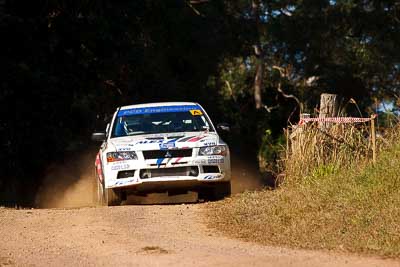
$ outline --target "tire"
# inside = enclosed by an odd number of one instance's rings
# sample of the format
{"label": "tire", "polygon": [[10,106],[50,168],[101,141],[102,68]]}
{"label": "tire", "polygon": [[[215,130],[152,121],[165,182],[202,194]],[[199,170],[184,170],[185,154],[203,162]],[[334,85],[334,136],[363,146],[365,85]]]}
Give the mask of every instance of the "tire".
{"label": "tire", "polygon": [[216,183],[211,187],[202,189],[199,193],[199,198],[208,201],[212,201],[221,200],[231,195],[231,182],[229,181],[227,182],[222,182]]}
{"label": "tire", "polygon": [[100,206],[104,204],[103,197],[103,189],[102,185],[99,180],[99,178],[97,174],[97,172],[95,169],[95,180],[93,183],[93,204],[96,206]]}
{"label": "tire", "polygon": [[227,181],[229,182],[222,182],[217,184],[215,188],[214,186],[213,195],[214,199],[218,200],[223,199],[226,197],[232,196],[231,195],[231,181]]}
{"label": "tire", "polygon": [[114,189],[110,189],[104,188],[104,181],[102,184],[99,180],[99,178],[96,171],[95,176],[95,180],[93,194],[93,203],[97,206],[116,206],[120,205],[122,201],[120,196]]}
{"label": "tire", "polygon": [[103,183],[98,182],[98,204],[99,206],[103,206],[105,205],[104,188]]}
{"label": "tire", "polygon": [[104,191],[104,204],[108,206],[116,206],[121,205],[122,200],[120,194],[119,194],[113,189],[107,189],[107,187]]}

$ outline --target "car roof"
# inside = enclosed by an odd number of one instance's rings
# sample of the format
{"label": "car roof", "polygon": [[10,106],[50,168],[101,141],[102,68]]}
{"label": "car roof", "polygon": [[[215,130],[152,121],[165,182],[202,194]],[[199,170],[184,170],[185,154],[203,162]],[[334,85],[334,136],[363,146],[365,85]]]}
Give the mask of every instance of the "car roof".
{"label": "car roof", "polygon": [[154,103],[136,104],[135,105],[123,106],[119,109],[122,110],[137,108],[155,107],[172,106],[176,106],[195,105],[199,105],[198,103],[192,102],[158,102]]}

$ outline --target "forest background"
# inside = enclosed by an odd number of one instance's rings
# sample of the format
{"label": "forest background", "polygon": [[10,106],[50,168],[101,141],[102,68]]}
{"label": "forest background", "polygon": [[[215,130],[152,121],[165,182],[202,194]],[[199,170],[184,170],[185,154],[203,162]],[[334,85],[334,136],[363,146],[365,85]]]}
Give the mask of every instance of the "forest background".
{"label": "forest background", "polygon": [[233,129],[228,141],[235,154],[244,151],[256,160],[273,161],[276,154],[274,148],[282,139],[283,129],[290,123],[297,123],[300,112],[317,114],[320,93],[335,93],[343,97],[343,104],[356,101],[360,110],[348,106],[347,115],[368,116],[373,113],[397,114],[397,105],[400,101],[400,5],[399,1],[343,0],[272,0],[243,0],[231,1],[215,0],[117,1],[93,0],[70,1],[64,0],[0,0],[0,28],[2,48],[0,52],[0,147],[0,205],[31,205],[47,165],[56,162],[61,162],[71,155],[78,155],[91,145],[90,134],[96,130],[102,130],[117,106],[137,103],[163,101],[196,101],[203,105],[215,122],[229,122]]}

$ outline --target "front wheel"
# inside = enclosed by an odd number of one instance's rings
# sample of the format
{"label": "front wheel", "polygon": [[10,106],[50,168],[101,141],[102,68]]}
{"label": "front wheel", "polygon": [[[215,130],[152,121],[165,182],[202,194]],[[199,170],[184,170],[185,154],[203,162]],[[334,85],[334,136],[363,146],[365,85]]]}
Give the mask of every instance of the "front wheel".
{"label": "front wheel", "polygon": [[95,179],[93,183],[93,204],[96,206],[100,206],[104,204],[104,195],[102,183],[100,181],[97,173],[95,170]]}
{"label": "front wheel", "polygon": [[212,187],[208,187],[203,189],[199,192],[199,198],[206,200],[210,200],[212,201],[225,199],[223,198],[228,197],[231,195],[231,181],[227,181],[229,182],[221,182],[213,184]]}
{"label": "front wheel", "polygon": [[95,179],[93,197],[93,201],[96,206],[116,206],[120,205],[122,201],[121,196],[120,194],[113,189],[108,188],[110,189],[105,188],[104,183],[105,182],[100,182],[100,181],[98,176],[96,172]]}
{"label": "front wheel", "polygon": [[113,189],[112,188],[106,189],[108,188],[104,189],[104,204],[108,206],[116,206],[121,205],[122,199],[121,200],[121,195]]}

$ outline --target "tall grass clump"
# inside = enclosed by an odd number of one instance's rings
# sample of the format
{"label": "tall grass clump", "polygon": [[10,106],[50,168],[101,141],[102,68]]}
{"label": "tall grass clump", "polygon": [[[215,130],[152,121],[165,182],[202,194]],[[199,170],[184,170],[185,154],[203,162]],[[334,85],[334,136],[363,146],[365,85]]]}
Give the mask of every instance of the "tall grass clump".
{"label": "tall grass clump", "polygon": [[355,124],[335,124],[322,127],[315,123],[293,126],[289,131],[288,137],[289,139],[286,158],[283,162],[287,182],[292,182],[307,176],[316,172],[327,171],[328,173],[336,171],[340,169],[345,169],[350,167],[357,163],[362,165],[368,162],[372,157],[372,144],[370,136],[370,125],[365,123]]}

